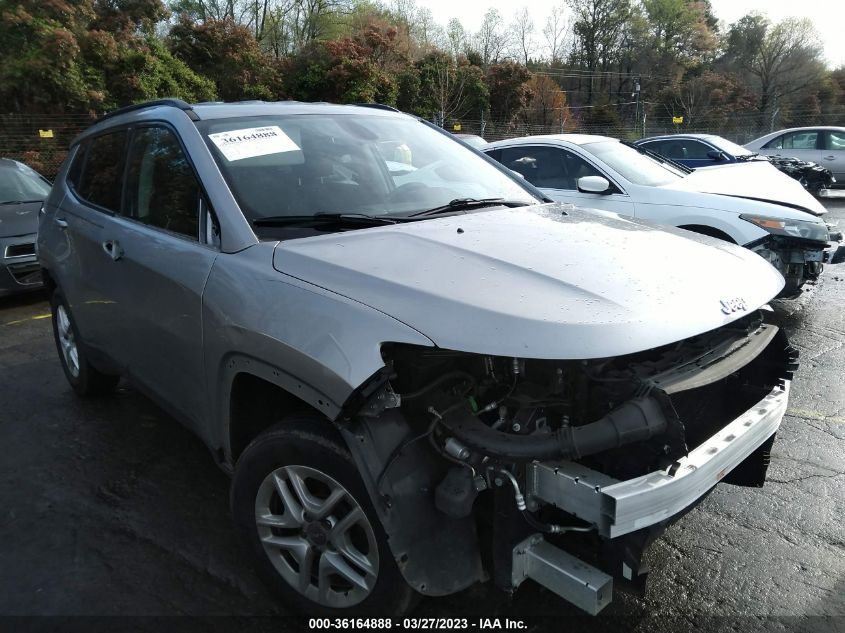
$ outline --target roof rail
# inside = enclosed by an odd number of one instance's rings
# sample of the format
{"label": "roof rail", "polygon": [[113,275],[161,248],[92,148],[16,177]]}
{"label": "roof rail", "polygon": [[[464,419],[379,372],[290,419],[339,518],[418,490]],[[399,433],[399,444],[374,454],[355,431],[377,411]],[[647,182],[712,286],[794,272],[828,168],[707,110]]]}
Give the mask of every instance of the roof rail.
{"label": "roof rail", "polygon": [[402,112],[394,107],[385,104],[375,103],[369,102],[371,103],[351,103],[347,105],[362,107],[366,107],[383,110],[395,112]]}
{"label": "roof rail", "polygon": [[193,110],[192,105],[180,99],[172,98],[166,98],[129,105],[109,112],[97,119],[97,122],[105,120],[119,115],[152,107],[165,106],[175,107],[185,112],[194,121],[199,120],[198,116]]}

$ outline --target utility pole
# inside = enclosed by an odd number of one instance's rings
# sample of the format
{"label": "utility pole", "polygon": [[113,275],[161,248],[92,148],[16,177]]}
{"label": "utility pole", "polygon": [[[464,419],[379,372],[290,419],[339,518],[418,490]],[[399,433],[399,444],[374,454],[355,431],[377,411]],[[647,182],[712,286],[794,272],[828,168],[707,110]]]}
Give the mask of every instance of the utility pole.
{"label": "utility pole", "polygon": [[[640,111],[640,78],[635,76],[634,81],[634,94],[631,96],[635,97],[635,115],[634,120],[635,124],[634,129],[635,133],[637,132],[640,126],[640,119],[639,115]],[[644,134],[644,115],[643,118],[643,124],[641,138]]]}

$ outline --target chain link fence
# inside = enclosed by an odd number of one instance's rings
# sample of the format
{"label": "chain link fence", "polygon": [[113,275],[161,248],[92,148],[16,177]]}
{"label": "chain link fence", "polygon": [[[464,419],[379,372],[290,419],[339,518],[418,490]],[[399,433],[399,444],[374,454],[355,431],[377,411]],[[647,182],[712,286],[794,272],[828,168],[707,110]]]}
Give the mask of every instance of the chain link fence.
{"label": "chain link fence", "polygon": [[691,120],[676,121],[672,116],[660,115],[646,115],[645,119],[633,117],[633,112],[627,116],[612,117],[611,121],[600,123],[589,123],[583,115],[560,117],[545,124],[540,124],[517,121],[507,123],[477,120],[448,120],[444,128],[457,133],[479,135],[489,142],[521,136],[572,133],[603,135],[632,141],[646,137],[682,133],[706,133],[721,136],[742,145],[771,132],[787,127],[801,127],[825,125],[845,126],[845,115],[793,114],[788,118],[755,112],[735,113],[729,116],[698,116]]}
{"label": "chain link fence", "polygon": [[70,114],[54,115],[0,114],[0,158],[9,158],[25,163],[51,180],[54,178],[67,154],[68,148],[73,138],[92,123],[96,117],[91,115],[76,115]]}
{"label": "chain link fence", "polygon": [[[556,134],[564,132],[604,135],[633,141],[644,136],[679,133],[712,133],[742,144],[780,128],[822,125],[845,125],[845,116],[793,113],[788,118],[751,112],[737,113],[727,116],[702,115],[676,124],[669,115],[647,114],[643,122],[641,112],[637,117],[632,107],[618,108],[604,123],[591,123],[585,109],[572,108],[562,116],[551,116],[547,124],[541,125],[518,121],[506,123],[494,121],[447,119],[444,128],[465,134],[476,134],[490,141],[529,135]],[[34,115],[19,113],[15,114],[0,114],[0,158],[10,158],[24,162],[50,179],[54,178],[59,169],[72,139],[93,122],[96,116],[81,114]]]}

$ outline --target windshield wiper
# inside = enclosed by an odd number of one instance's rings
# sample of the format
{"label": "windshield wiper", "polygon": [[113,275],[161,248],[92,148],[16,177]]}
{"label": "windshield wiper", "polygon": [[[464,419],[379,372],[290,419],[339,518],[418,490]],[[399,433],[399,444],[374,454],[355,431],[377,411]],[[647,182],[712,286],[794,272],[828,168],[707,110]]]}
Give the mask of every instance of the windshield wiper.
{"label": "windshield wiper", "polygon": [[308,227],[327,226],[374,226],[389,225],[404,221],[404,218],[374,216],[365,214],[347,213],[333,213],[322,212],[310,215],[303,215],[273,216],[257,218],[252,221],[253,225],[260,227],[267,226],[277,227],[294,226]]}
{"label": "windshield wiper", "polygon": [[530,202],[515,200],[507,200],[501,197],[480,199],[472,198],[457,198],[444,205],[421,211],[411,214],[407,217],[421,217],[488,207],[499,206],[503,206],[511,208],[530,205]]}
{"label": "windshield wiper", "polygon": [[636,145],[627,141],[621,140],[620,143],[634,149],[640,153],[646,155],[659,162],[662,163],[668,164],[684,173],[689,174],[693,172],[693,169],[666,157],[660,154],[641,146]]}
{"label": "windshield wiper", "polygon": [[40,199],[38,200],[16,200],[0,202],[0,205],[14,205],[43,202]]}

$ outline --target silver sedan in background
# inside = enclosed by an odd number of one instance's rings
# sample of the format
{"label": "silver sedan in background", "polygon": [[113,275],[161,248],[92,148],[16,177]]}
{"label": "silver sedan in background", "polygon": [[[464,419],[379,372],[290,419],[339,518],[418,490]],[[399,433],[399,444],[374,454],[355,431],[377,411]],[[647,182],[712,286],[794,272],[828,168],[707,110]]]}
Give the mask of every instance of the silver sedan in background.
{"label": "silver sedan in background", "polygon": [[3,158],[0,162],[0,297],[42,287],[40,270],[35,254],[35,245],[38,221],[38,212],[51,189],[50,182],[34,170],[20,162]]}
{"label": "silver sedan in background", "polygon": [[818,126],[786,129],[771,133],[746,144],[744,148],[769,156],[795,157],[807,161],[816,162],[832,171],[839,187],[845,182],[845,127]]}

